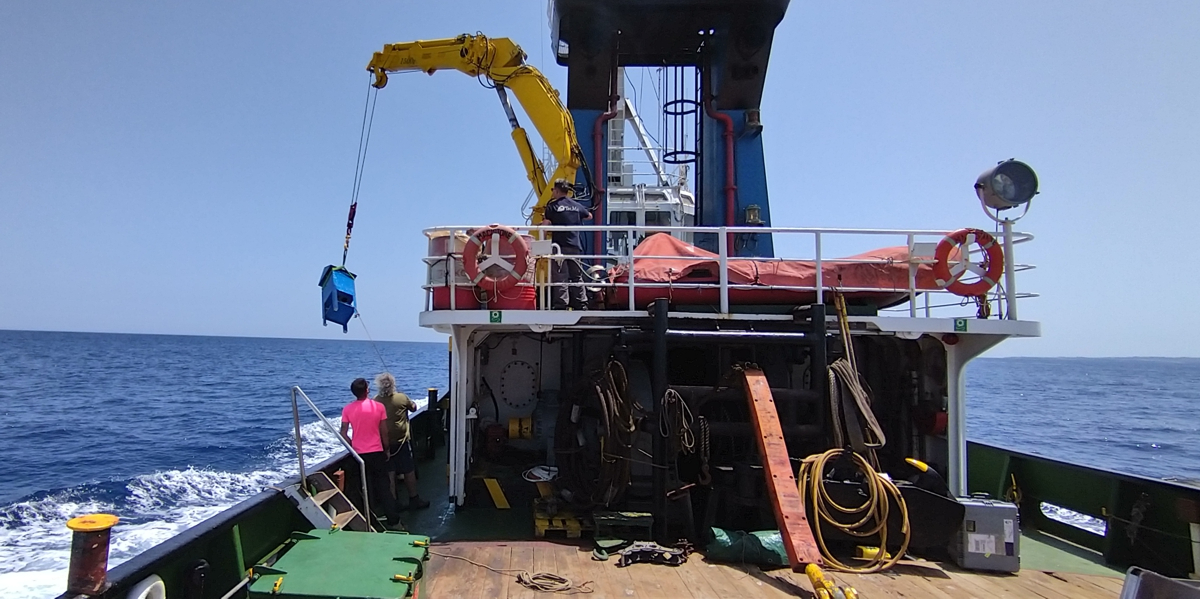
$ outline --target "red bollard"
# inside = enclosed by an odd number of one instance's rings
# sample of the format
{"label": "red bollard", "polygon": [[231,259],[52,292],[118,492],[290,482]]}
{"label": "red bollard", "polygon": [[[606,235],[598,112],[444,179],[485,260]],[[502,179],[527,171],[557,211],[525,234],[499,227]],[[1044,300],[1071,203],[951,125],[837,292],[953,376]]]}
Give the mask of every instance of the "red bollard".
{"label": "red bollard", "polygon": [[110,530],[119,520],[118,516],[107,514],[93,514],[70,519],[66,526],[74,532],[73,536],[68,577],[68,594],[98,595],[108,587],[106,579],[110,537]]}

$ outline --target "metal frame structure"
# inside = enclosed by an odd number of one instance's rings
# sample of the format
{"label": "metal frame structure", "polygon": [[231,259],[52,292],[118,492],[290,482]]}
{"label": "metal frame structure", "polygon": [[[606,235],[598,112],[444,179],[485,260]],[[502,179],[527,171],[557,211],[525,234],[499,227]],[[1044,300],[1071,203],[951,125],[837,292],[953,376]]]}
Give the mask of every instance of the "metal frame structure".
{"label": "metal frame structure", "polygon": [[[830,241],[852,237],[899,240],[910,249],[908,286],[890,291],[903,292],[908,298],[907,315],[847,316],[855,335],[889,335],[912,340],[927,335],[939,339],[946,350],[948,480],[951,491],[960,496],[967,495],[965,392],[965,367],[974,358],[1009,337],[1038,337],[1041,333],[1039,322],[1015,320],[1017,301],[1038,296],[1034,293],[1016,291],[1015,279],[990,301],[999,302],[1007,319],[980,319],[974,314],[935,315],[927,297],[938,292],[948,297],[950,292],[918,289],[915,283],[917,268],[933,261],[915,249],[945,236],[944,230],[848,229],[761,227],[669,227],[579,226],[571,227],[514,227],[521,231],[547,233],[554,230],[605,231],[628,231],[631,237],[637,232],[708,233],[717,237],[719,281],[715,283],[671,284],[675,288],[716,288],[719,292],[719,305],[709,312],[669,311],[665,316],[674,320],[713,321],[743,325],[794,322],[795,314],[755,313],[752,305],[733,311],[729,292],[742,289],[762,289],[766,286],[733,284],[729,281],[727,265],[730,258],[770,263],[780,258],[733,256],[726,242],[728,235],[751,232],[809,239],[817,278],[814,286],[776,286],[772,289],[815,292],[812,308],[823,307],[833,286],[822,278],[823,263],[893,264],[884,260],[831,258],[823,250]],[[619,328],[634,322],[648,322],[660,302],[656,302],[649,311],[635,306],[635,290],[650,284],[629,276],[626,282],[585,282],[586,287],[627,286],[630,300],[624,309],[583,311],[455,309],[455,287],[465,285],[449,277],[451,310],[432,310],[432,284],[425,287],[431,298],[420,318],[420,325],[450,334],[455,357],[451,359],[452,382],[450,493],[461,505],[468,467],[470,374],[478,365],[466,362],[477,344],[471,340],[474,332],[540,332]],[[632,247],[622,256],[597,255],[576,257],[584,260],[591,258],[627,266],[635,260]],[[426,235],[461,235],[477,227],[448,226],[426,229]],[[1005,253],[1006,270],[1016,273],[1035,267],[1017,262],[1011,252]],[[1033,240],[1031,233],[1015,233],[1004,238],[1014,246]],[[425,258],[426,264],[462,258],[453,253]],[[543,290],[562,284],[539,280],[533,284]],[[666,256],[639,256],[635,258],[688,259],[693,257]],[[878,291],[882,289],[840,288],[841,292]],[[917,307],[918,294],[927,296],[923,310]],[[963,306],[960,301],[939,307]],[[832,314],[821,320],[837,319]],[[540,260],[554,259],[546,254]]]}

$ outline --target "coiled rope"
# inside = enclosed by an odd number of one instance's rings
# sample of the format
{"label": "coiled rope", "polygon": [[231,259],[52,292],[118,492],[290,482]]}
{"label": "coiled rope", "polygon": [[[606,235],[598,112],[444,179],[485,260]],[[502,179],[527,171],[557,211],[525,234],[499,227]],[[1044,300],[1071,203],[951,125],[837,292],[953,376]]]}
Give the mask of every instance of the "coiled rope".
{"label": "coiled rope", "polygon": [[604,494],[595,501],[607,506],[621,499],[630,482],[630,467],[628,459],[633,443],[633,434],[636,430],[636,422],[632,403],[629,399],[628,378],[623,366],[618,360],[610,360],[604,371],[593,386],[602,410],[604,431],[601,451],[600,474],[597,489]]}
{"label": "coiled rope", "polygon": [[[904,557],[912,537],[906,503],[898,488],[889,478],[878,472],[875,450],[886,443],[886,437],[871,407],[870,395],[858,371],[844,295],[835,289],[834,302],[846,355],[830,365],[828,386],[835,443],[840,447],[804,458],[799,472],[798,489],[806,505],[812,505],[818,515],[818,523],[812,527],[822,555],[831,568],[851,573],[873,573],[889,569]],[[830,496],[825,485],[825,474],[830,461],[847,460],[856,466],[867,486],[866,501],[855,507],[841,506]],[[863,538],[878,536],[879,551],[862,566],[850,566],[835,558],[828,549],[821,531],[823,522],[852,537]],[[868,457],[845,448],[845,433],[842,429],[840,395],[842,388],[851,394],[867,425],[863,441]],[[895,500],[900,510],[902,542],[899,550],[889,558],[887,553],[888,521],[891,499]]]}
{"label": "coiled rope", "polygon": [[445,558],[457,559],[502,575],[516,574],[516,581],[532,591],[570,594],[595,592],[591,587],[594,582],[589,580],[576,584],[566,577],[551,573],[543,572],[530,573],[529,571],[521,569],[499,569],[472,560],[463,556],[442,553],[430,550],[430,554]]}
{"label": "coiled rope", "polygon": [[665,415],[659,421],[659,433],[673,443],[671,454],[683,452],[686,456],[695,452],[695,436],[692,428],[693,416],[690,409],[679,393],[669,387],[664,394],[662,403]]}
{"label": "coiled rope", "polygon": [[[804,460],[800,468],[798,488],[807,505],[812,505],[818,515],[817,525],[812,528],[822,555],[829,567],[850,573],[871,573],[883,571],[895,565],[906,553],[911,537],[906,501],[894,483],[875,469],[863,456],[845,449],[832,449],[821,454],[810,456]],[[857,507],[842,506],[831,497],[826,488],[824,476],[829,462],[846,456],[857,466],[867,485],[867,500]],[[857,538],[878,537],[879,550],[862,566],[851,566],[835,558],[828,549],[822,534],[822,521],[844,533]],[[891,558],[887,555],[889,499],[894,499],[900,509],[902,542],[898,551]],[[841,520],[856,519],[846,524]]]}

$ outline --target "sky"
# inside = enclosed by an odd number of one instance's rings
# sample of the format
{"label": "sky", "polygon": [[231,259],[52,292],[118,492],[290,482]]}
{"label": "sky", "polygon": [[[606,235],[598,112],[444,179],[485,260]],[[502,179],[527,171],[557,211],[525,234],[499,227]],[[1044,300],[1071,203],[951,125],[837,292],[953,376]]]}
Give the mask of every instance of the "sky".
{"label": "sky", "polygon": [[[0,256],[8,271],[0,286],[0,329],[365,339],[365,329],[320,326],[318,275],[340,255],[368,77],[364,64],[385,43],[478,32],[515,39],[557,87],[565,90],[566,71],[551,59],[545,2],[445,1],[421,3],[217,2],[0,2]],[[1042,192],[1017,228],[1037,235],[1016,257],[1039,268],[1019,275],[1018,288],[1042,295],[1020,303],[1021,318],[1042,322],[1043,338],[1007,341],[989,356],[1200,356],[1200,315],[1188,305],[1200,294],[1200,279],[1190,272],[1198,209],[1189,181],[1200,162],[1200,2],[1181,1],[1062,3],[794,1],[776,34],[762,105],[763,134],[773,222],[778,226],[924,229],[991,228],[970,189],[978,173],[997,161],[1016,156],[1038,170]],[[448,72],[396,77],[380,92],[348,266],[357,273],[362,318],[375,340],[439,340],[445,337],[416,325],[425,280],[423,227],[517,221],[528,186],[496,97],[471,78]]]}

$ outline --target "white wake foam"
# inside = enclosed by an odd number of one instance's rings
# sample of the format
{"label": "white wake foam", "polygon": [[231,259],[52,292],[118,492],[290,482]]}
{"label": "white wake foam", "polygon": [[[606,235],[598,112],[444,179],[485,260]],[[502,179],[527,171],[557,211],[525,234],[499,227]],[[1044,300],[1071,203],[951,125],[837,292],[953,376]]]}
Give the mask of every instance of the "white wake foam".
{"label": "white wake foam", "polygon": [[[83,490],[71,489],[33,500],[19,502],[0,507],[0,597],[7,599],[37,599],[56,596],[65,590],[71,535],[65,525],[66,520],[81,515],[100,512],[117,513],[123,521],[114,528],[110,548],[109,568],[125,561],[298,472],[293,435],[271,443],[268,452],[270,468],[237,473],[195,468],[157,472],[136,477],[126,484],[127,496],[121,505],[89,499]],[[301,436],[306,465],[314,465],[343,449],[337,437],[318,422],[302,425]]]}

